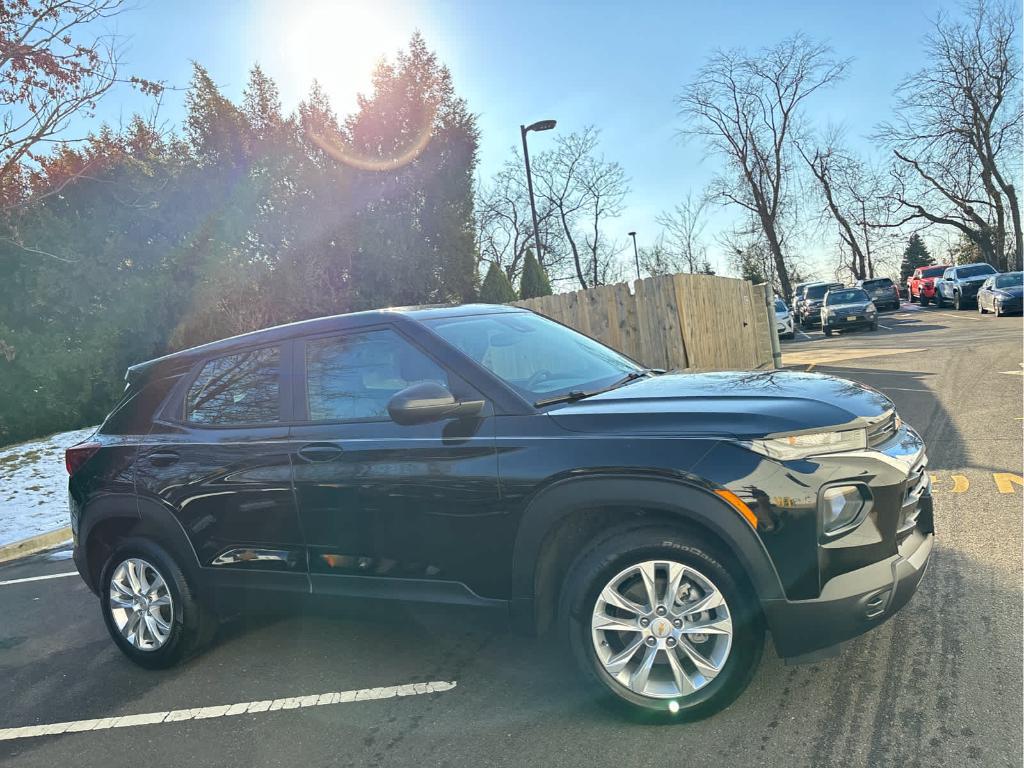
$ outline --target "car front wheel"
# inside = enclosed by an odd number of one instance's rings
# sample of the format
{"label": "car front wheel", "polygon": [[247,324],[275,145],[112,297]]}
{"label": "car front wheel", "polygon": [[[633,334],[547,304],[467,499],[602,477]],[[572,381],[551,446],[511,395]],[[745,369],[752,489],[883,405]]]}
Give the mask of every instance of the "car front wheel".
{"label": "car front wheel", "polygon": [[196,597],[182,570],[167,551],[153,542],[142,539],[128,539],[117,546],[104,566],[101,577],[100,602],[104,620],[114,642],[125,655],[140,666],[151,668],[169,667],[192,654],[208,641],[216,625],[214,616]]}
{"label": "car front wheel", "polygon": [[763,623],[751,590],[732,565],[698,534],[671,529],[652,528],[633,531],[621,531],[596,546],[574,564],[567,579],[560,606],[563,624],[568,630],[570,648],[589,685],[605,700],[627,707],[632,714],[671,721],[700,719],[726,707],[746,688],[760,660],[764,642]]}
{"label": "car front wheel", "polygon": [[953,300],[953,308],[958,311],[962,310],[963,306],[961,301],[961,297],[959,293],[954,293]]}

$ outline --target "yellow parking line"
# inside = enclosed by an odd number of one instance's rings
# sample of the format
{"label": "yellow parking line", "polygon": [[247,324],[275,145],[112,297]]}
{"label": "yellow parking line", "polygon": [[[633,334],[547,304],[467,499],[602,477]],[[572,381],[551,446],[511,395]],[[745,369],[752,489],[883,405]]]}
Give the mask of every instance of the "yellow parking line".
{"label": "yellow parking line", "polygon": [[1019,475],[1011,473],[993,473],[993,477],[998,491],[1002,494],[1013,494],[1015,491],[1013,485],[1024,486],[1024,479]]}

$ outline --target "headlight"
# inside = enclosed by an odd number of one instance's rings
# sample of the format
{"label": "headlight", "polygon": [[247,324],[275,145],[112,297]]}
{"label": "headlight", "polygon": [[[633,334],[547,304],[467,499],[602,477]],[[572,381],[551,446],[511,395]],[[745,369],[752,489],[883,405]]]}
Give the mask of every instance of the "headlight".
{"label": "headlight", "polygon": [[749,441],[746,445],[752,450],[765,456],[781,460],[794,460],[817,455],[862,449],[866,448],[866,431],[862,429],[815,433],[796,435],[760,440]]}
{"label": "headlight", "polygon": [[826,488],[821,494],[819,506],[822,523],[822,529],[825,534],[832,535],[846,528],[857,521],[866,504],[870,494],[864,486],[852,485],[843,485]]}
{"label": "headlight", "polygon": [[871,314],[875,314],[877,311],[877,309],[873,303],[869,303],[866,307],[866,314],[870,315]]}

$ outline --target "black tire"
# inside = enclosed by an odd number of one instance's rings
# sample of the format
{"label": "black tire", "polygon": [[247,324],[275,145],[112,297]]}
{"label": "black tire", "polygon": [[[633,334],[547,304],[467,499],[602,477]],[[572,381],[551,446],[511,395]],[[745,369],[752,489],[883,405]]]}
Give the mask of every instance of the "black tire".
{"label": "black tire", "polygon": [[994,304],[994,308],[993,313],[996,318],[998,318],[1002,317],[1002,313],[1000,308],[998,304]]}
{"label": "black tire", "polygon": [[833,333],[832,329],[828,327],[823,326],[823,332],[826,337],[831,337]]}
{"label": "black tire", "polygon": [[795,332],[788,332],[790,333],[783,334],[782,337],[785,340],[793,340],[795,337]]}
{"label": "black tire", "polygon": [[987,313],[983,306],[980,296],[977,300],[977,307],[979,314],[983,315]]}
{"label": "black tire", "polygon": [[[600,701],[643,721],[666,722],[695,720],[712,715],[732,703],[748,685],[759,663],[763,651],[765,630],[756,596],[739,567],[699,532],[682,528],[652,526],[638,529],[618,528],[591,547],[571,567],[563,586],[559,606],[559,620],[572,654],[588,686]],[[685,696],[669,699],[640,695],[613,679],[604,668],[596,653],[592,636],[592,617],[599,593],[622,569],[649,560],[663,558],[689,566],[710,579],[725,598],[733,623],[732,646],[719,674],[700,689]]]}
{"label": "black tire", "polygon": [[929,302],[929,298],[926,296],[922,294],[920,297],[919,302],[920,302],[920,306],[924,307],[928,306]]}
{"label": "black tire", "polygon": [[[197,593],[174,558],[161,546],[147,539],[131,538],[120,542],[114,549],[102,570],[99,583],[101,613],[109,633],[117,646],[127,657],[140,666],[150,669],[167,668],[195,654],[209,642],[217,628],[217,619],[210,609],[197,597]],[[155,650],[143,650],[135,647],[120,631],[113,615],[108,594],[111,589],[111,579],[118,566],[128,558],[138,558],[150,564],[166,584],[172,600],[171,628],[165,643]]]}
{"label": "black tire", "polygon": [[877,331],[879,326],[877,320],[872,323],[871,322],[870,329],[872,331]]}
{"label": "black tire", "polygon": [[918,298],[913,295],[913,294],[909,294],[909,302],[913,304],[913,303],[917,303]]}
{"label": "black tire", "polygon": [[961,311],[964,307],[961,301],[961,296],[959,292],[955,292],[953,298],[953,308],[957,311]]}

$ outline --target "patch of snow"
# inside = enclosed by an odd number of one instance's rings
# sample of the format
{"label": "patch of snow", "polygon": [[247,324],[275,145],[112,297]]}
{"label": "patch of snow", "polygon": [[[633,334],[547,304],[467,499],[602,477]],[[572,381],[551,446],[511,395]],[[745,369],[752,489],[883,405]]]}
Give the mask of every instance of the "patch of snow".
{"label": "patch of snow", "polygon": [[50,437],[0,448],[0,545],[62,528],[70,524],[67,502],[67,476],[64,461],[64,449],[92,435],[98,427],[88,428],[55,434]]}

